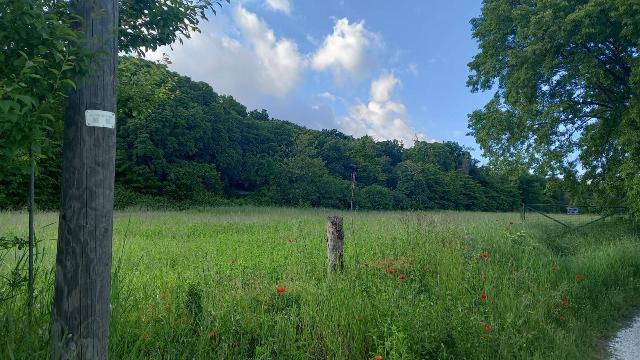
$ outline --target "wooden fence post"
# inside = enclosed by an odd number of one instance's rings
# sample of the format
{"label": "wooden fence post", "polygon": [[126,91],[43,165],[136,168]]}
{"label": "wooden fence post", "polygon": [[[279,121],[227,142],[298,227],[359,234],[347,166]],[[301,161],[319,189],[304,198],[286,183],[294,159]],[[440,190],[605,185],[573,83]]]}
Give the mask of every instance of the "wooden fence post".
{"label": "wooden fence post", "polygon": [[338,216],[329,216],[326,229],[327,235],[327,252],[328,270],[330,273],[335,272],[339,269],[340,271],[344,271],[343,247],[344,245],[343,218]]}

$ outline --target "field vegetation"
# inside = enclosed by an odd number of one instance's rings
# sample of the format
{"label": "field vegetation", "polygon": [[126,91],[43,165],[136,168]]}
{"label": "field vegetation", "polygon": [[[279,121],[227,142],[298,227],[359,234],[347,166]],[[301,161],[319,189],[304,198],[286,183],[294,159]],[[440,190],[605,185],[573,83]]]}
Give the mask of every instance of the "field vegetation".
{"label": "field vegetation", "polygon": [[[125,211],[115,214],[114,251],[110,351],[113,359],[306,359],[311,358],[372,359],[379,354],[384,359],[536,358],[541,359],[586,359],[599,353],[601,341],[627,316],[640,297],[640,242],[630,226],[613,220],[579,233],[560,234],[549,222],[522,223],[517,213],[419,212],[367,212],[345,213],[345,273],[327,275],[325,253],[325,217],[337,211],[316,209],[233,207],[181,212]],[[33,322],[29,326],[24,293],[0,303],[0,358],[44,358],[48,353],[57,213],[46,213],[38,217],[40,259],[38,263],[36,307]],[[0,213],[0,228],[9,235],[24,236],[26,216],[23,212]],[[9,278],[12,261],[22,250],[4,254],[0,275]]]}

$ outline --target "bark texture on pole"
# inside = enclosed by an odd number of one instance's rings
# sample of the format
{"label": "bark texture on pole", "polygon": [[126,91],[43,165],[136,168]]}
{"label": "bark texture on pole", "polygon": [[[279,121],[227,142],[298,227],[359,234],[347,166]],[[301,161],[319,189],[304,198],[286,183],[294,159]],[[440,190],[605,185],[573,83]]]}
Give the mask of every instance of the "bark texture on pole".
{"label": "bark texture on pole", "polygon": [[329,216],[328,218],[326,230],[327,234],[327,250],[328,272],[335,272],[338,270],[343,271],[344,269],[343,249],[344,245],[343,218],[338,216]]}
{"label": "bark texture on pole", "polygon": [[116,138],[115,127],[86,126],[85,110],[100,110],[116,113],[116,80],[118,0],[78,0],[70,2],[74,13],[82,19],[81,30],[86,36],[86,46],[95,56],[86,75],[77,84],[77,90],[69,94],[65,109],[63,155],[63,186],[58,238],[52,331],[52,358],[57,359],[106,359],[108,355],[112,246],[113,202]]}

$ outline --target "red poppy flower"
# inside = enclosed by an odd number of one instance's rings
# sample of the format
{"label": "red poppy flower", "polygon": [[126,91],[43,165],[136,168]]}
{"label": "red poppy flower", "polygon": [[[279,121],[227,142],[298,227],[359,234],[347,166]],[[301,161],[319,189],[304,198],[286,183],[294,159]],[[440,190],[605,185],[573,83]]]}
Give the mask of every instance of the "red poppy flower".
{"label": "red poppy flower", "polygon": [[568,299],[564,298],[563,300],[562,298],[561,305],[565,306],[569,306],[569,302]]}
{"label": "red poppy flower", "polygon": [[214,329],[211,329],[209,333],[209,337],[211,338],[215,337],[215,333]]}
{"label": "red poppy flower", "polygon": [[490,324],[484,324],[483,331],[486,333],[490,333],[492,330],[492,328]]}
{"label": "red poppy flower", "polygon": [[394,274],[396,273],[396,269],[391,267],[387,269],[387,272],[390,274]]}
{"label": "red poppy flower", "polygon": [[406,279],[406,275],[404,274],[400,274],[399,277],[400,280],[404,280]]}
{"label": "red poppy flower", "polygon": [[281,294],[285,292],[286,290],[286,288],[284,287],[279,287],[276,289],[279,294]]}
{"label": "red poppy flower", "polygon": [[480,255],[481,257],[486,259],[487,258],[489,257],[489,253],[487,251],[483,251]]}
{"label": "red poppy flower", "polygon": [[481,298],[484,302],[485,301],[487,300],[487,296],[486,292],[484,292],[481,294]]}
{"label": "red poppy flower", "polygon": [[566,318],[562,315],[560,315],[559,318],[560,321],[564,321],[565,319]]}
{"label": "red poppy flower", "polygon": [[581,281],[585,278],[580,274],[576,274],[575,278],[576,280],[577,281]]}
{"label": "red poppy flower", "polygon": [[374,360],[381,360],[384,358],[380,355],[376,355],[374,358]]}

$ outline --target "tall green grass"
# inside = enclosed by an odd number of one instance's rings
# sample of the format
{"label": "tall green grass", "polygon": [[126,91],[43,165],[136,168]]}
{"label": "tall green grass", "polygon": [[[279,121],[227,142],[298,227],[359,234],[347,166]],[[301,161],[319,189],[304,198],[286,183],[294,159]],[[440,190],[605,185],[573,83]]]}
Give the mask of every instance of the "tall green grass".
{"label": "tall green grass", "polygon": [[[551,231],[547,227],[522,224],[517,214],[442,212],[397,212],[345,213],[345,273],[328,276],[326,272],[324,229],[326,216],[336,211],[312,209],[248,208],[221,208],[188,212],[116,212],[114,236],[114,265],[110,343],[111,359],[370,359],[380,354],[384,359],[494,359],[498,358],[583,359],[597,355],[600,342],[640,304],[640,242],[628,226],[610,221],[569,235]],[[56,232],[56,225],[39,230],[45,255],[38,275],[36,307],[31,326],[27,320],[25,296],[0,304],[0,358],[43,358],[47,356]],[[0,235],[24,235],[26,213],[0,213]],[[39,226],[56,221],[56,213],[39,215]]]}

